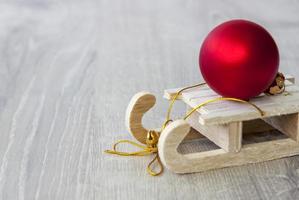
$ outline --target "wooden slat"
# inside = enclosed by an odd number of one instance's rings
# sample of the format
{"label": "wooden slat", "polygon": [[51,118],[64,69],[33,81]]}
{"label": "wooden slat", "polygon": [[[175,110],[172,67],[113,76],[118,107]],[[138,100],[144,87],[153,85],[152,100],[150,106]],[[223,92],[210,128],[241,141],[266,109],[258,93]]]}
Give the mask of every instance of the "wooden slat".
{"label": "wooden slat", "polygon": [[[237,121],[251,120],[254,119],[261,118],[260,113],[256,109],[249,105],[242,103],[226,101],[219,101],[205,106],[198,110],[200,114],[199,119],[200,123],[205,124],[219,124],[232,122]],[[267,114],[263,117],[268,117],[285,114],[289,114],[299,112],[299,87],[295,85],[287,85],[287,91],[290,95],[283,95],[283,94],[272,96],[266,96],[266,95],[254,98],[250,101],[262,109]],[[185,103],[190,106],[194,107],[207,100],[211,97],[202,97],[202,98],[187,100],[189,99],[183,99]]]}
{"label": "wooden slat", "polygon": [[262,162],[276,159],[286,157],[294,156],[299,154],[299,147],[297,143],[291,139],[281,139],[277,140],[252,144],[244,145],[242,149],[239,153],[226,153],[221,149],[198,153],[184,155],[186,159],[179,160],[177,161],[183,163],[172,168],[172,170],[178,173],[186,173],[199,172],[214,169],[247,164],[252,163]]}
{"label": "wooden slat", "polygon": [[[254,119],[256,120],[245,121],[243,122],[242,127],[242,135],[250,134],[261,133],[274,130],[274,128],[263,120],[259,119]],[[192,127],[191,128],[191,129],[187,136],[183,139],[186,140],[190,140],[199,139],[204,137],[206,137]]]}
{"label": "wooden slat", "polygon": [[[187,90],[188,91],[182,93],[193,95],[193,98],[197,98],[201,97],[202,94],[204,90],[210,90],[210,92],[216,95],[216,93],[210,89],[207,85],[205,85],[203,86]],[[177,92],[183,88],[185,87],[180,87],[182,88],[166,89],[164,92],[164,98],[169,100],[173,98]],[[285,77],[286,79],[285,83],[286,85],[293,84],[295,83],[295,79],[294,77],[290,75],[286,75]],[[181,94],[178,98],[178,99],[182,99],[182,95]],[[264,93],[260,94],[263,95],[264,95]],[[199,96],[196,96],[197,95]]]}
{"label": "wooden slat", "polygon": [[194,113],[194,115],[187,119],[187,121],[190,125],[193,128],[209,139],[211,141],[221,148],[227,152],[236,152],[240,151],[241,147],[242,133],[242,122],[233,122],[229,124],[217,125],[206,126],[198,123],[198,113]]}
{"label": "wooden slat", "polygon": [[[163,96],[164,98],[169,100],[173,99],[177,92],[183,88],[185,87],[181,87],[181,88],[168,89],[164,90],[164,94]],[[182,93],[192,93],[194,91],[196,94],[200,88],[200,90],[209,90],[209,87],[206,85],[201,86],[196,88],[187,89],[189,90],[186,91]],[[178,96],[177,100],[181,100],[182,98],[182,94]]]}
{"label": "wooden slat", "polygon": [[[187,91],[182,94],[185,100],[191,100],[195,99],[208,98],[208,97],[212,99],[213,98],[220,97],[220,95],[219,95],[207,86],[204,86],[206,87],[195,89],[194,89],[191,91]],[[294,85],[292,81],[286,80],[285,84],[287,88],[288,87],[292,85]],[[254,98],[259,98],[266,95],[265,93],[262,93],[256,97]]]}

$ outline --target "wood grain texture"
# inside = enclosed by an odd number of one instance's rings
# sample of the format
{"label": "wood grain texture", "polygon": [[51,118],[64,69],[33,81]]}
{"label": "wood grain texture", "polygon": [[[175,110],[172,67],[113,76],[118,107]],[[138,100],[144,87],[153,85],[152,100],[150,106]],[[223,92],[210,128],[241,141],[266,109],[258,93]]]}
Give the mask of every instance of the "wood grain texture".
{"label": "wood grain texture", "polygon": [[[111,144],[118,139],[134,139],[126,130],[125,123],[125,110],[132,96],[139,91],[149,91],[154,93],[157,98],[157,106],[144,117],[145,128],[159,127],[163,121],[168,103],[162,99],[163,90],[201,82],[202,78],[198,71],[198,55],[199,47],[205,36],[215,25],[233,18],[245,18],[258,22],[269,30],[277,42],[280,50],[280,65],[285,72],[299,78],[299,17],[299,2],[295,1],[223,0],[208,1],[200,0],[112,0],[45,0],[41,1],[33,0],[19,1],[0,1],[0,162],[0,199],[6,200],[23,199],[27,200],[38,199],[46,200],[61,199],[79,200],[118,199],[124,200],[139,199],[147,200],[156,199],[217,199],[221,200],[244,199],[256,200],[263,199],[298,199],[299,165],[299,156],[262,163],[181,176],[166,171],[161,177],[155,178],[148,176],[145,171],[146,164],[150,161],[149,157],[132,158],[107,155],[102,152],[106,149],[111,148]],[[184,113],[184,107],[178,103],[173,113],[174,118]],[[186,143],[180,147],[185,151],[190,151],[199,146]]]}
{"label": "wood grain texture", "polygon": [[281,116],[272,117],[264,119],[265,121],[266,122],[291,138],[296,141],[299,142],[299,124],[298,113],[294,113],[296,114],[293,114]]}
{"label": "wood grain texture", "polygon": [[[178,91],[186,87],[182,87],[180,88],[168,89],[164,90],[164,95],[162,96],[166,99],[170,100],[174,98]],[[183,93],[191,93],[193,98],[196,97],[197,93],[199,96],[200,97],[202,97],[202,93],[199,93],[199,91],[200,91],[206,87],[208,86],[206,85],[201,85],[203,86],[192,88],[182,92]],[[295,84],[295,77],[291,75],[285,75],[285,85]],[[177,100],[181,100],[182,99],[182,95],[178,95]],[[266,95],[263,93],[259,95],[261,96]],[[212,94],[215,94],[213,91]],[[209,93],[211,93],[210,91]]]}
{"label": "wood grain texture", "polygon": [[293,156],[299,154],[299,146],[297,142],[289,138],[249,144],[243,146],[238,153],[232,151],[228,152],[224,149],[219,149],[194,153],[182,154],[177,151],[179,145],[190,130],[190,126],[188,122],[184,120],[176,120],[164,129],[161,134],[158,145],[159,153],[162,162],[166,168],[176,173],[186,173],[201,172],[213,169],[217,169],[227,167],[236,166],[253,163],[267,161],[280,158]]}
{"label": "wood grain texture", "polygon": [[[288,83],[286,84],[285,93],[280,94],[276,95],[266,95],[262,93],[262,94],[249,100],[252,103],[264,112],[263,117],[261,114],[256,108],[251,105],[233,101],[218,101],[205,105],[200,108],[196,110],[201,115],[198,115],[199,121],[202,125],[210,125],[227,124],[231,122],[245,121],[254,119],[271,117],[273,116],[290,114],[299,112],[299,85],[294,84],[287,80]],[[193,90],[183,92],[181,95],[183,100],[189,107],[194,108],[203,103],[209,100],[218,98],[222,97],[216,93],[206,85],[205,86],[193,89]],[[284,101],[284,104],[280,103]]]}
{"label": "wood grain texture", "polygon": [[131,101],[130,101],[126,111],[126,118],[125,118],[128,131],[133,135],[133,137],[141,143],[146,144],[146,140],[147,136],[149,130],[148,130],[143,126],[142,121],[143,115],[148,111],[155,105],[156,101],[156,97],[148,92],[139,92],[132,97]]}
{"label": "wood grain texture", "polygon": [[186,120],[192,128],[193,128],[213,142],[227,152],[236,152],[240,151],[242,144],[242,122],[233,122],[229,124],[211,125],[208,126],[202,125],[198,122],[198,117],[199,113],[193,113],[193,115],[191,116]]}

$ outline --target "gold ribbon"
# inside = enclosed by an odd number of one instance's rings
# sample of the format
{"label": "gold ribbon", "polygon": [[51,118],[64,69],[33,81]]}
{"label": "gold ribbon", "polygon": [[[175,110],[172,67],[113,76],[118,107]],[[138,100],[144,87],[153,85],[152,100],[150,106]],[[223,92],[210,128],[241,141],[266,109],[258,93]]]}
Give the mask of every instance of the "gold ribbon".
{"label": "gold ribbon", "polygon": [[[104,152],[106,153],[118,155],[123,156],[144,156],[148,155],[155,154],[154,158],[150,162],[147,166],[147,171],[151,176],[155,176],[160,175],[163,171],[163,166],[160,159],[158,154],[158,150],[157,146],[159,137],[159,132],[152,130],[151,130],[147,132],[146,145],[142,145],[130,140],[120,140],[116,142],[113,146],[113,150],[105,150]],[[141,149],[140,151],[130,152],[125,152],[119,151],[117,150],[117,146],[122,143],[122,144],[125,143],[130,144],[136,147]],[[152,167],[153,163],[155,163],[156,160],[160,169],[160,170],[156,172]]]}
{"label": "gold ribbon", "polygon": [[[207,83],[201,83],[196,85],[185,87],[178,91],[172,99],[167,111],[166,118],[162,126],[161,131],[157,132],[158,131],[150,130],[147,135],[146,145],[142,145],[130,140],[120,140],[116,142],[113,146],[113,150],[106,150],[105,153],[114,154],[122,156],[144,156],[154,154],[154,157],[147,166],[147,171],[151,176],[155,176],[160,175],[163,171],[163,166],[159,157],[158,152],[158,148],[157,146],[159,138],[160,133],[164,130],[169,123],[173,121],[170,117],[171,112],[174,104],[183,91],[197,87],[205,85]],[[204,102],[195,107],[187,113],[183,119],[185,120],[189,117],[198,109],[210,103],[221,101],[232,101],[244,103],[253,106],[263,117],[264,112],[257,106],[251,102],[235,98],[222,97],[218,97]],[[117,146],[122,143],[127,143],[141,149],[140,151],[130,152],[123,152],[117,150]],[[152,166],[156,161],[160,169],[161,170],[157,171],[157,172],[153,170]]]}

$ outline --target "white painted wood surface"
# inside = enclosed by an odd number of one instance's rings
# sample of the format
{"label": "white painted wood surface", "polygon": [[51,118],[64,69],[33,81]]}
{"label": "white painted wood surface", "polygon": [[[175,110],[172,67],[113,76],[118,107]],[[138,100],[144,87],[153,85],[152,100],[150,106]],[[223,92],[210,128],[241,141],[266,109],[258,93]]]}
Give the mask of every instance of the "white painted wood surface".
{"label": "white painted wood surface", "polygon": [[[220,0],[212,1],[150,0],[98,0],[65,0],[43,1],[31,0],[21,1],[0,1],[0,134],[0,199],[72,199],[145,199],[265,199],[298,199],[299,165],[299,156],[262,163],[181,176],[166,171],[161,177],[151,177],[146,174],[145,167],[151,158],[145,157],[137,158],[119,157],[103,154],[103,150],[110,148],[112,142],[118,139],[133,138],[126,132],[125,121],[125,112],[128,102],[135,93],[144,90],[153,92],[157,97],[157,104],[152,112],[148,113],[144,120],[148,128],[160,126],[164,118],[167,103],[162,97],[164,89],[188,85],[202,81],[198,68],[198,49],[204,37],[210,29],[220,22],[234,18],[246,18],[264,25],[272,34],[280,48],[282,71],[299,77],[298,65],[299,61],[299,1]],[[186,143],[180,147],[181,151],[192,151],[198,149],[197,145]],[[181,105],[177,105],[173,116],[179,116],[185,111]],[[209,147],[210,143],[204,143],[205,147]]]}

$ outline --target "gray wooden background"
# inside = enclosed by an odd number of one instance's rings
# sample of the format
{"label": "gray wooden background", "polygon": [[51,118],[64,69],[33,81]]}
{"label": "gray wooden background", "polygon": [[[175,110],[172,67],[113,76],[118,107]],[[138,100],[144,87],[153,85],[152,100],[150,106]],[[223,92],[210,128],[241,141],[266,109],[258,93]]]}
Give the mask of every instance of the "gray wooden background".
{"label": "gray wooden background", "polygon": [[[110,199],[130,200],[137,199],[260,199],[299,199],[299,156],[263,163],[211,171],[199,174],[177,175],[167,171],[160,177],[151,177],[146,174],[145,167],[150,157],[126,158],[103,154],[103,150],[110,148],[112,143],[118,139],[133,139],[125,129],[124,123],[125,109],[132,95],[141,90],[151,91],[157,95],[158,103],[154,110],[147,114],[145,121],[148,127],[159,127],[165,115],[167,103],[162,97],[163,89],[192,84],[202,81],[197,65],[199,47],[208,31],[220,22],[235,18],[243,18],[255,21],[266,27],[272,34],[280,49],[281,60],[280,71],[299,77],[299,0],[252,0],[219,0],[215,1],[195,0],[72,0],[13,0],[0,2],[0,195],[0,199],[71,199],[95,199],[99,200]],[[183,106],[178,106],[174,115],[179,116],[183,111]]]}

